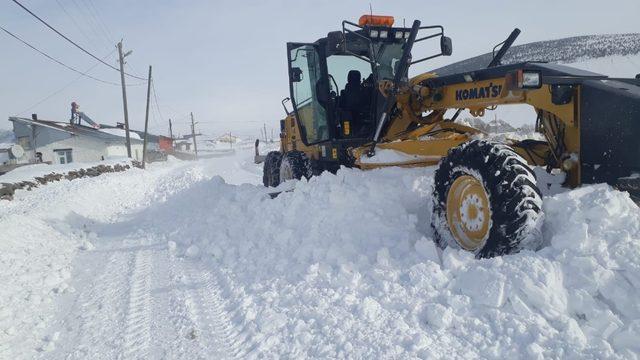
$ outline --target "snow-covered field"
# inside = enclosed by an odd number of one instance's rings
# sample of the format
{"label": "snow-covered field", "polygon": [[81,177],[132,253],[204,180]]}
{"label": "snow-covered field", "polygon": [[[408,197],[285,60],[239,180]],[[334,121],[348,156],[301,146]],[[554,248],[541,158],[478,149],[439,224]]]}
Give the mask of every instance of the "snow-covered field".
{"label": "snow-covered field", "polygon": [[14,201],[0,203],[0,358],[85,359],[139,358],[387,358],[639,358],[640,350],[640,211],[627,195],[602,184],[558,193],[546,191],[544,235],[547,246],[540,251],[476,261],[468,253],[453,250],[437,251],[431,241],[429,200],[434,169],[385,169],[366,172],[348,169],[295,183],[295,190],[271,199],[261,184],[261,165],[252,164],[252,149],[246,148],[228,157],[189,162],[175,160],[125,172],[49,184],[31,191],[17,191]]}

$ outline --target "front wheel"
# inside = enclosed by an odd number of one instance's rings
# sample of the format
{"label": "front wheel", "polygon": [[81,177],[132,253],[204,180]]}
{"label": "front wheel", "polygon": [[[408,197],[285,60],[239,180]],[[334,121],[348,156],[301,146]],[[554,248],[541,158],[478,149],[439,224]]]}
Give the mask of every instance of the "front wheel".
{"label": "front wheel", "polygon": [[280,182],[294,179],[299,180],[303,178],[309,179],[313,174],[311,162],[304,152],[298,151],[291,151],[284,154],[280,163],[279,176]]}
{"label": "front wheel", "polygon": [[432,227],[434,231],[436,243],[442,248],[449,246],[460,248],[473,252],[478,258],[490,257],[517,252],[522,249],[538,249],[542,242],[540,231],[543,218],[541,194],[536,184],[536,178],[524,159],[506,145],[476,140],[452,149],[440,163],[434,178]]}
{"label": "front wheel", "polygon": [[282,153],[278,151],[271,151],[266,155],[263,166],[263,182],[264,186],[269,187],[277,187],[280,182],[279,171],[282,158]]}

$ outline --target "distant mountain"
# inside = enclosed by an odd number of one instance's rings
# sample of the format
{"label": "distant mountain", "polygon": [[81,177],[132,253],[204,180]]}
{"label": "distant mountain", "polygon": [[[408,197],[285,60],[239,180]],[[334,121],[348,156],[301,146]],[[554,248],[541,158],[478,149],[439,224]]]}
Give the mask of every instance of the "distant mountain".
{"label": "distant mountain", "polygon": [[[541,41],[514,46],[509,50],[503,59],[502,64],[509,64],[527,61],[538,61],[558,63],[572,63],[582,59],[597,58],[618,55],[622,56],[640,54],[640,33],[623,34],[591,35],[571,37],[554,40]],[[488,53],[442,67],[433,71],[440,76],[485,68],[492,59],[492,54]]]}
{"label": "distant mountain", "polygon": [[494,118],[493,120],[486,122],[481,118],[475,117],[467,117],[467,118],[455,120],[457,121],[455,122],[465,125],[473,127],[488,133],[496,133],[521,132],[533,132],[533,127],[529,128],[529,126],[520,128],[516,128],[511,125],[505,121],[500,119]]}
{"label": "distant mountain", "polygon": [[9,147],[16,142],[14,134],[12,130],[4,130],[0,129],[0,148],[7,148]]}
{"label": "distant mountain", "polygon": [[508,123],[502,120],[498,119],[494,119],[486,123],[486,130],[484,131],[491,133],[498,133],[511,132],[516,131],[516,128],[515,128]]}

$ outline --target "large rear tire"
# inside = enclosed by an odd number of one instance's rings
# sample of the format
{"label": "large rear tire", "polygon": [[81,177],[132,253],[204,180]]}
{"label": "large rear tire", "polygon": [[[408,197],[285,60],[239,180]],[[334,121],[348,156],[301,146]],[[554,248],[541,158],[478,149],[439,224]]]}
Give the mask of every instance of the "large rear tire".
{"label": "large rear tire", "polygon": [[311,162],[304,152],[298,151],[291,151],[284,154],[280,163],[279,178],[281,182],[294,179],[299,180],[303,178],[309,179],[313,174]]}
{"label": "large rear tire", "polygon": [[542,238],[540,231],[543,219],[541,194],[537,186],[535,175],[524,160],[507,145],[475,140],[450,150],[440,163],[434,178],[432,227],[434,230],[436,243],[442,248],[450,246],[471,251],[479,258],[491,257],[518,252],[523,249],[537,250],[541,246]]}
{"label": "large rear tire", "polygon": [[279,173],[280,169],[280,165],[282,158],[282,154],[278,151],[272,151],[267,154],[264,161],[263,170],[263,182],[264,186],[269,187],[277,187],[280,182]]}

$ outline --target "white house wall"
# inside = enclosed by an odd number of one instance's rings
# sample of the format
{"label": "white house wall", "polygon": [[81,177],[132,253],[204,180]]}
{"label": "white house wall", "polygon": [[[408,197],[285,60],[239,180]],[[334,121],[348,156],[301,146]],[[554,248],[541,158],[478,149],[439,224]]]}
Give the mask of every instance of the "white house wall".
{"label": "white house wall", "polygon": [[59,160],[55,150],[71,149],[72,153],[73,162],[91,162],[100,161],[106,153],[107,144],[103,141],[86,137],[74,136],[64,140],[53,142],[44,146],[38,146],[37,151],[42,153],[42,157],[45,162],[50,161],[53,163],[59,163]]}
{"label": "white house wall", "polygon": [[[109,140],[82,134],[76,135],[63,131],[47,127],[37,126],[35,134],[31,126],[18,121],[13,121],[14,132],[17,138],[21,137],[25,137],[29,139],[28,144],[24,145],[25,151],[24,162],[34,161],[36,152],[42,153],[42,160],[46,162],[59,163],[59,159],[54,150],[72,149],[72,162],[93,162],[108,158],[121,157],[127,157],[127,154],[124,137],[121,142],[113,139]],[[141,162],[143,145],[140,140],[132,140],[131,149],[132,158]],[[147,144],[149,150],[157,149],[158,144],[150,142]]]}
{"label": "white house wall", "polygon": [[[127,157],[127,152],[125,144],[115,144],[111,143],[106,148],[106,153],[105,158],[123,157]],[[142,158],[142,148],[143,148],[142,144],[132,143],[131,148],[132,158],[141,162]]]}

